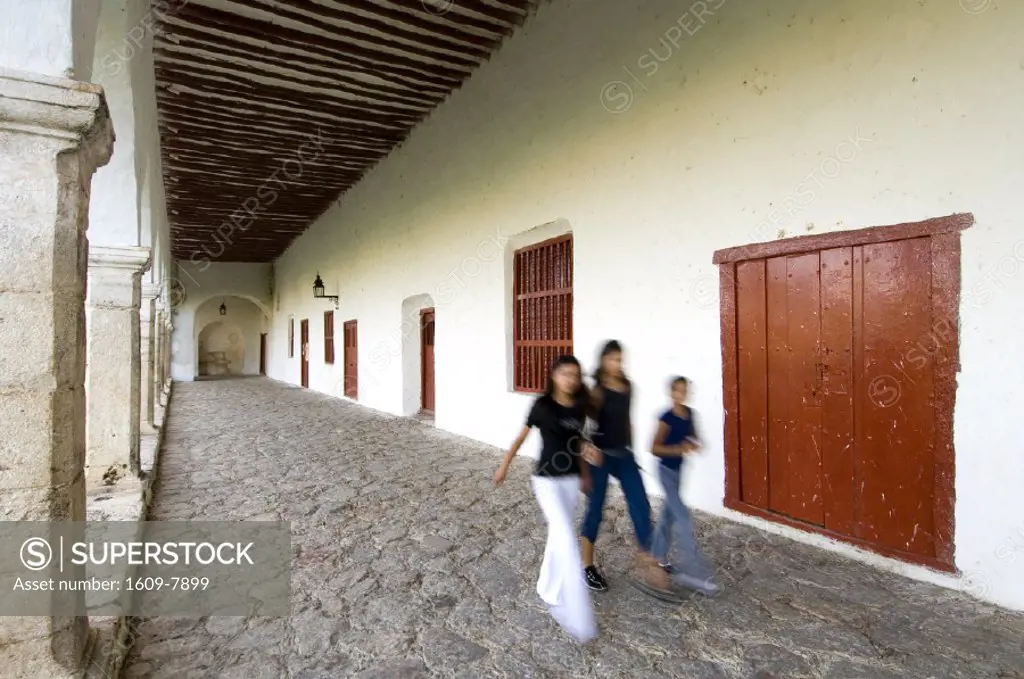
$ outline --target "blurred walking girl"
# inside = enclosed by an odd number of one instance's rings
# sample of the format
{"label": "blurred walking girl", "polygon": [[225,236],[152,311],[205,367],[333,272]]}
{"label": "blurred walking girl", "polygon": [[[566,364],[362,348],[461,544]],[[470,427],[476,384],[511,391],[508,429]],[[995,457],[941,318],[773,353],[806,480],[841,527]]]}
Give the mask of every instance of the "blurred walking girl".
{"label": "blurred walking girl", "polygon": [[494,476],[493,481],[497,487],[504,482],[510,465],[533,427],[539,428],[542,441],[540,455],[535,467],[532,484],[536,499],[544,514],[548,527],[548,536],[537,587],[538,593],[557,622],[579,642],[585,643],[597,636],[596,623],[583,573],[574,526],[574,517],[580,491],[590,489],[589,467],[579,459],[588,447],[583,434],[588,403],[588,392],[582,381],[580,365],[574,356],[560,356],[550,369],[545,393],[536,399],[523,427]]}
{"label": "blurred walking girl", "polygon": [[600,452],[600,464],[591,466],[592,487],[588,495],[588,502],[581,529],[582,556],[587,584],[593,590],[607,590],[607,582],[594,563],[594,546],[602,520],[609,476],[613,476],[619,480],[633,525],[637,543],[636,564],[637,575],[641,581],[651,587],[663,590],[669,589],[669,579],[650,553],[651,531],[651,509],[632,447],[631,407],[632,387],[622,368],[622,348],[618,341],[613,340],[606,343],[600,354],[599,366],[595,374],[595,386],[591,393],[591,413],[596,421],[597,429],[593,436],[594,444]]}
{"label": "blurred walking girl", "polygon": [[[659,475],[665,494],[665,499],[653,541],[652,554],[677,583],[708,595],[716,595],[720,589],[711,579],[711,572],[706,564],[694,535],[690,513],[680,496],[682,473],[685,463],[685,457],[696,452],[700,446],[693,412],[686,404],[689,382],[685,377],[676,377],[670,385],[672,405],[659,419],[651,450],[660,460]],[[671,563],[670,554],[673,550],[681,555],[681,563]]]}

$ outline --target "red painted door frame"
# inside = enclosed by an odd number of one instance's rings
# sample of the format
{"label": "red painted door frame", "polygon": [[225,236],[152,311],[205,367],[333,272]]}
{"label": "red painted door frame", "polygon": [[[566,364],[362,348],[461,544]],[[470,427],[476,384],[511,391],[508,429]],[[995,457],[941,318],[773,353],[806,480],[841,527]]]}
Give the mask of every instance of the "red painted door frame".
{"label": "red painted door frame", "polygon": [[267,333],[261,333],[260,338],[260,374],[265,376],[267,368],[266,364],[267,360]]}
{"label": "red painted door frame", "polygon": [[358,401],[358,327],[356,319],[343,323],[344,349],[344,392],[347,397]]}
{"label": "red painted door frame", "polygon": [[302,319],[300,324],[301,372],[301,386],[305,388],[309,388],[309,323],[308,319]]}
{"label": "red painted door frame", "polygon": [[434,308],[427,308],[420,311],[421,365],[421,412],[429,414],[434,412],[435,406],[435,367],[434,354],[435,332],[435,313]]}

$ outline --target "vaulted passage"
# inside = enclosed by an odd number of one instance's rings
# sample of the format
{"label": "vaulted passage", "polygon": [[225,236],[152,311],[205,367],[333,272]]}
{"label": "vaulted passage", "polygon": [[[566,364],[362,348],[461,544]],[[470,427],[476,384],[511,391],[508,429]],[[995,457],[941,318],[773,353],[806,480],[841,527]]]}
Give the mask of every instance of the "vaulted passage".
{"label": "vaulted passage", "polygon": [[580,651],[556,630],[534,592],[544,541],[544,526],[528,485],[529,464],[520,459],[504,488],[493,490],[489,481],[498,457],[493,448],[445,433],[410,419],[386,416],[356,405],[257,377],[176,385],[151,520],[290,520],[293,532],[292,617],[143,620],[126,676],[135,679],[239,677],[557,677],[824,677],[842,679],[936,676],[969,678],[1011,676],[1024,671],[1024,622],[947,590],[912,582],[834,555],[734,524],[699,518],[698,530],[727,590],[719,600],[695,600],[680,608],[662,608],[641,597],[620,578],[629,562],[630,527],[620,502],[611,502],[606,531],[598,545],[613,587],[595,600],[602,634],[595,647]]}

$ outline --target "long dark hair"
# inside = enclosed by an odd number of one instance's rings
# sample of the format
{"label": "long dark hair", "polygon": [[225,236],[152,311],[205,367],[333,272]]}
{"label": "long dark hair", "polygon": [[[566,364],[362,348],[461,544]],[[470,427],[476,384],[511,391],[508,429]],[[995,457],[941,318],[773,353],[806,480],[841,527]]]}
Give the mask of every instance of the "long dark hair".
{"label": "long dark hair", "polygon": [[[622,345],[616,340],[608,340],[605,344],[600,353],[598,360],[598,365],[593,375],[597,387],[600,387],[604,376],[603,361],[606,356],[613,353],[623,353]],[[623,370],[621,378],[627,387],[631,388],[631,383]]]}
{"label": "long dark hair", "polygon": [[555,404],[554,397],[555,386],[553,376],[556,369],[566,365],[572,365],[578,368],[581,374],[581,378],[576,391],[573,395],[573,399],[574,407],[586,410],[589,399],[589,391],[583,382],[582,377],[582,369],[580,363],[576,357],[572,355],[560,355],[551,365],[548,373],[545,391],[541,397],[548,406]]}

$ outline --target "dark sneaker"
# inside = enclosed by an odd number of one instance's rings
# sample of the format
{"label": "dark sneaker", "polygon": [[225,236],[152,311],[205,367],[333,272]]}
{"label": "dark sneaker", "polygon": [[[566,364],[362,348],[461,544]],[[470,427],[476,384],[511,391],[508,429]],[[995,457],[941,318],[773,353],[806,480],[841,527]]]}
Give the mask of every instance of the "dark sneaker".
{"label": "dark sneaker", "polygon": [[607,590],[608,587],[607,582],[595,566],[589,566],[584,569],[584,573],[586,584],[591,590],[598,591],[602,591]]}
{"label": "dark sneaker", "polygon": [[679,571],[674,565],[670,564],[659,564],[662,569],[669,575],[673,575],[679,572]]}

